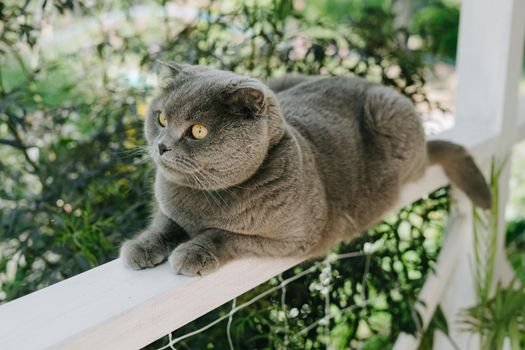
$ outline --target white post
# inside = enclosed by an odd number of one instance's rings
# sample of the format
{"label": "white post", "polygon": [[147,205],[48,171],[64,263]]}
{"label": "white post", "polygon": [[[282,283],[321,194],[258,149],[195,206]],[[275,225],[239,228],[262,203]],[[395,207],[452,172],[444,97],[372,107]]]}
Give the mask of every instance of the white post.
{"label": "white post", "polygon": [[[510,154],[512,145],[515,139],[514,135],[517,115],[517,98],[523,50],[525,27],[525,0],[463,0],[462,4],[458,53],[458,89],[456,99],[456,127],[461,130],[470,129],[476,134],[481,128],[492,134],[501,132],[498,147],[493,154],[500,160]],[[442,301],[441,305],[449,323],[450,334],[460,349],[476,349],[476,341],[471,335],[459,332],[456,321],[458,311],[475,303],[471,271],[469,265],[469,256],[460,261],[455,274],[450,280],[449,289]],[[499,205],[500,205],[500,230],[498,238],[498,255],[496,267],[497,278],[503,276],[508,269],[504,252],[504,210],[508,195],[509,164],[501,177]],[[434,349],[453,349],[452,345],[442,336],[436,336]],[[468,244],[472,245],[472,230],[464,233],[469,235]]]}
{"label": "white post", "polygon": [[456,124],[457,128],[482,126],[494,132],[500,131],[504,116],[515,110],[516,106],[515,100],[517,91],[517,85],[519,80],[523,42],[523,26],[525,22],[524,0],[463,0],[462,4],[457,61],[458,84],[456,98]]}
{"label": "white post", "polygon": [[455,217],[462,218],[463,222],[461,226],[464,232],[449,232],[449,234],[464,235],[464,239],[460,242],[462,245],[460,255],[457,260],[457,264],[446,285],[446,289],[442,296],[440,305],[447,319],[449,332],[449,337],[446,337],[439,332],[435,334],[434,341],[434,349],[442,350],[447,349],[451,350],[455,349],[449,338],[455,342],[459,348],[463,350],[472,349],[479,349],[479,343],[477,338],[465,333],[459,333],[457,329],[456,317],[459,310],[472,304],[476,298],[474,279],[472,275],[471,266],[473,247],[472,221],[471,203],[467,196],[458,190],[451,193],[452,212],[451,217]]}

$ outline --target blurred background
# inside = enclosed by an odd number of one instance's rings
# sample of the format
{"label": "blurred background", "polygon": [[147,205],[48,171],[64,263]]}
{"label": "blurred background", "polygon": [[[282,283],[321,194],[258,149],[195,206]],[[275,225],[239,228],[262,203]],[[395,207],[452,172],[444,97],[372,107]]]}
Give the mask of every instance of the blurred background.
{"label": "blurred background", "polygon": [[[391,86],[412,99],[421,113],[428,133],[435,133],[453,126],[456,51],[460,10],[460,0],[338,0],[304,1],[300,0],[222,1],[118,1],[31,0],[0,1],[0,304],[117,258],[119,245],[144,227],[149,214],[153,168],[145,156],[142,124],[149,100],[162,81],[158,59],[213,66],[264,79],[290,72],[327,75],[355,74]],[[390,345],[400,331],[416,332],[417,320],[412,311],[418,292],[439,251],[448,208],[447,189],[442,189],[338,250],[343,251],[375,251],[374,259],[364,258],[352,264],[335,263],[323,277],[314,276],[288,288],[288,302],[275,304],[282,296],[272,294],[236,319],[232,325],[239,348],[324,348],[329,344],[335,348],[382,349]],[[519,276],[525,281],[525,145],[520,145],[514,153],[509,208],[508,255]],[[292,339],[288,336],[325,310],[327,294],[333,295],[327,306],[338,310],[354,302],[357,306],[352,315],[342,315],[308,334]],[[182,344],[188,349],[229,348],[222,328]],[[219,309],[176,332],[185,333],[226,311]],[[372,305],[362,304],[365,291],[381,297]],[[444,331],[438,313],[434,326]],[[279,276],[268,283],[273,286],[285,277]],[[296,273],[311,265],[306,264],[289,273]],[[328,275],[331,289],[325,289]]]}

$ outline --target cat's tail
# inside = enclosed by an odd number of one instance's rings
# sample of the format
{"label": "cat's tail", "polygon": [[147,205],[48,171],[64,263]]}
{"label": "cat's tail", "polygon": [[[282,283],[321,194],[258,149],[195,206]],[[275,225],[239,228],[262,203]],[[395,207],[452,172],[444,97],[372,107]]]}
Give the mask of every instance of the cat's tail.
{"label": "cat's tail", "polygon": [[468,195],[475,205],[485,209],[490,209],[492,200],[490,189],[481,172],[475,163],[472,157],[465,148],[457,144],[451,142],[438,140],[427,141],[427,153],[430,164],[440,164],[450,181],[457,186]]}

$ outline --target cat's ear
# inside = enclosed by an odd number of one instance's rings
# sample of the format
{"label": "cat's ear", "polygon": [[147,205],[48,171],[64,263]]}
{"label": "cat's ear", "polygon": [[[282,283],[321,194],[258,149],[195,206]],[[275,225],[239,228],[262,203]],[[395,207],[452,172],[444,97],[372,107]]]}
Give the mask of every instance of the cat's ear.
{"label": "cat's ear", "polygon": [[263,113],[266,108],[266,103],[267,97],[263,89],[259,87],[254,84],[232,84],[226,93],[226,97],[229,104],[237,106],[248,110],[255,115],[259,115]]}
{"label": "cat's ear", "polygon": [[174,61],[168,61],[168,62],[160,60],[157,60],[158,63],[168,68],[169,68],[171,76],[175,76],[183,72],[184,70],[184,65],[182,64],[177,63]]}

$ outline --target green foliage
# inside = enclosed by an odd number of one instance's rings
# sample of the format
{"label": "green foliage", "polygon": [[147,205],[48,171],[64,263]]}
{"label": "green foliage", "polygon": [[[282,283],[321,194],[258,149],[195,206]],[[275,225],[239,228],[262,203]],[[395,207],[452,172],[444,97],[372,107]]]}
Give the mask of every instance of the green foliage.
{"label": "green foliage", "polygon": [[[82,55],[66,55],[56,60],[45,59],[45,54],[35,48],[39,28],[33,23],[30,10],[15,4],[1,8],[3,24],[0,39],[2,43],[0,77],[0,138],[1,148],[0,175],[2,204],[0,208],[0,267],[3,295],[1,299],[10,300],[98,265],[116,257],[116,250],[124,236],[128,236],[142,227],[148,214],[149,180],[150,166],[131,150],[144,142],[140,138],[142,122],[137,113],[137,106],[147,91],[102,82],[101,76],[88,80],[81,70]],[[87,61],[102,63],[102,58],[86,57]],[[37,57],[39,65],[35,66],[29,62],[31,56]],[[68,10],[57,2],[53,4],[58,11]],[[68,62],[73,58],[78,60],[75,66]]]}
{"label": "green foliage", "polygon": [[477,297],[482,304],[488,300],[494,281],[494,272],[497,250],[497,240],[499,229],[499,215],[500,211],[499,204],[499,181],[501,173],[505,167],[506,161],[499,164],[493,159],[491,164],[490,177],[490,187],[493,199],[490,211],[485,211],[473,207],[473,213],[474,255],[473,268]]}
{"label": "green foliage", "polygon": [[440,331],[447,336],[450,342],[456,350],[459,350],[457,346],[448,334],[449,330],[447,319],[440,306],[438,305],[431,320],[430,321],[421,338],[421,341],[418,350],[433,350],[434,346],[434,337],[436,331]]}
{"label": "green foliage", "polygon": [[[473,270],[478,303],[470,308],[465,309],[460,313],[461,321],[467,331],[479,335],[481,348],[485,350],[499,350],[504,348],[504,339],[509,338],[512,350],[517,350],[525,347],[525,302],[525,285],[512,281],[508,286],[502,287],[500,281],[495,279],[494,274],[497,250],[497,239],[499,232],[499,186],[500,176],[507,162],[505,161],[497,165],[493,158],[490,175],[490,184],[493,202],[491,210],[486,212],[473,208],[474,218],[474,259]],[[508,236],[512,239],[516,236]],[[496,283],[496,289],[492,288]]]}
{"label": "green foliage", "polygon": [[444,2],[437,1],[432,4],[424,7],[416,11],[412,19],[412,33],[419,35],[423,40],[423,50],[431,53],[439,58],[450,60],[455,60],[456,54],[459,30],[459,16],[460,10],[458,4],[448,4]]}
{"label": "green foliage", "polygon": [[508,223],[506,233],[506,242],[508,258],[510,263],[513,267],[518,277],[521,281],[525,283],[525,219],[517,219]]}
{"label": "green foliage", "polygon": [[392,1],[388,0],[321,0],[313,2],[308,2],[305,7],[308,16],[315,18],[321,14],[334,23],[340,23],[351,18],[357,18],[361,19],[366,16],[366,12],[372,9],[381,9],[385,11],[390,11],[392,7]]}
{"label": "green foliage", "polygon": [[462,316],[462,322],[465,326],[465,329],[470,332],[479,334],[482,338],[482,350],[499,350],[504,348],[504,338],[509,337],[511,350],[519,350],[525,347],[525,304],[525,287],[513,283],[509,286],[503,288],[499,283],[493,297],[485,301],[463,311]]}

